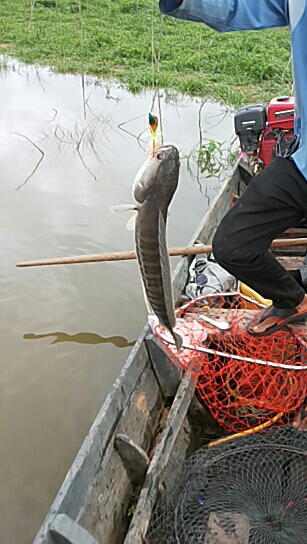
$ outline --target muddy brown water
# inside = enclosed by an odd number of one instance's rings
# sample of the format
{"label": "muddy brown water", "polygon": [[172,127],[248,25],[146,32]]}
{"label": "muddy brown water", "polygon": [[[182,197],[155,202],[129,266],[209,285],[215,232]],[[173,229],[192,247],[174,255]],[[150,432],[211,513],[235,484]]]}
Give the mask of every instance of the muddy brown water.
{"label": "muddy brown water", "polygon": [[[131,189],[135,174],[146,158],[146,148],[148,144],[147,118],[154,96],[152,90],[136,96],[128,93],[122,86],[74,75],[56,75],[48,69],[22,65],[11,59],[0,57],[0,146],[1,168],[0,199],[1,204],[0,225],[1,266],[0,271],[0,438],[0,542],[8,544],[31,544],[93,420],[146,321],[146,311],[136,262],[90,264],[24,269],[16,269],[15,264],[23,260],[134,249],[133,233],[125,228],[130,214],[111,214],[109,208],[113,205],[132,202]],[[212,177],[205,171],[198,176],[195,154],[186,159],[199,140],[200,126],[204,138],[229,143],[233,133],[232,113],[217,104],[160,91],[160,99],[155,99],[154,112],[161,115],[164,142],[177,145],[182,155],[180,185],[170,209],[168,240],[169,246],[186,245],[222,184],[219,175]]]}

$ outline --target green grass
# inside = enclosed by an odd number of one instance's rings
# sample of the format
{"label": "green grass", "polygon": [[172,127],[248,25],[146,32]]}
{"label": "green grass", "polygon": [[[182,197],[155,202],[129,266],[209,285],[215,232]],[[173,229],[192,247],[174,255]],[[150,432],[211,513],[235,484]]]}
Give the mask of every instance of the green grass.
{"label": "green grass", "polygon": [[30,24],[30,10],[31,0],[0,0],[0,52],[12,55],[27,63],[41,63],[61,72],[85,72],[119,80],[128,86],[131,91],[138,91],[145,87],[151,87],[154,79],[155,85],[194,95],[213,98],[237,106],[242,103],[254,101],[266,101],[279,94],[292,93],[289,30],[284,28],[255,32],[241,32],[222,34],[213,31],[203,25],[175,20],[164,16],[159,67],[153,71],[151,43],[149,33],[153,30],[153,42],[157,57],[160,28],[160,15],[156,0],[139,0],[137,9],[136,0],[81,0],[82,10],[82,44],[80,44],[78,0],[36,0],[33,11],[33,17]]}

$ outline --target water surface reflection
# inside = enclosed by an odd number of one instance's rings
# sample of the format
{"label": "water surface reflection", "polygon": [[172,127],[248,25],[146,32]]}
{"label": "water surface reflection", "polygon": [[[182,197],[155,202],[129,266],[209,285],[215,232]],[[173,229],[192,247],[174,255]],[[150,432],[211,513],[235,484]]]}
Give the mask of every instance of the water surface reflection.
{"label": "water surface reflection", "polygon": [[[0,244],[2,256],[0,271],[0,338],[2,354],[0,362],[0,426],[1,438],[0,463],[0,541],[12,544],[30,544],[99,408],[125,360],[146,319],[146,311],[136,263],[132,261],[18,270],[14,264],[22,261],[80,254],[130,250],[134,248],[133,233],[126,230],[127,216],[109,213],[109,206],[131,202],[131,188],[135,174],[146,158],[147,134],[147,115],[155,95],[150,91],[134,97],[119,85],[73,75],[56,75],[49,70],[23,66],[1,57],[0,101],[1,107],[0,130],[1,182]],[[213,178],[199,167],[200,138],[220,142],[227,148],[233,133],[232,115],[218,105],[160,91],[160,106],[164,142],[177,144],[182,158],[180,185],[171,206],[168,228],[169,246],[185,246],[221,185],[220,172]],[[157,98],[153,109],[158,110]]]}
{"label": "water surface reflection", "polygon": [[97,334],[84,332],[80,332],[75,334],[70,335],[62,332],[52,332],[54,333],[38,334],[30,333],[24,334],[23,338],[26,340],[38,340],[46,338],[54,339],[49,343],[52,345],[63,342],[75,342],[81,344],[105,344],[110,343],[119,348],[133,347],[135,343],[135,340],[130,342],[122,336],[117,336],[103,337]]}

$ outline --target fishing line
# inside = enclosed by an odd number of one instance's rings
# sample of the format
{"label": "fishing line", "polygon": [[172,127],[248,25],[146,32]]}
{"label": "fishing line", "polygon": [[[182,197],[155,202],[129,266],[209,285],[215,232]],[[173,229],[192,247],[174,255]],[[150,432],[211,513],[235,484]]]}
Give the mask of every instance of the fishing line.
{"label": "fishing line", "polygon": [[[159,130],[159,135],[161,138],[161,144],[163,145],[164,141],[163,141],[162,118],[161,97],[159,88],[155,90],[155,77],[159,67],[161,48],[162,26],[162,13],[160,19],[160,34],[158,48],[158,57],[156,56],[155,47],[154,24],[154,0],[152,0],[151,5],[151,33],[150,37],[151,43],[151,47],[152,81],[152,89],[153,95],[150,110],[150,114],[154,116],[155,104],[157,97],[158,107],[158,118],[160,127]],[[152,136],[152,140],[151,144],[152,148],[158,145],[157,136],[157,132]]]}
{"label": "fishing line", "polygon": [[[154,57],[155,57],[154,42],[154,0],[152,0],[151,5],[151,37],[152,57],[152,90],[154,93],[155,81],[155,66]],[[150,111],[153,112],[153,109]]]}

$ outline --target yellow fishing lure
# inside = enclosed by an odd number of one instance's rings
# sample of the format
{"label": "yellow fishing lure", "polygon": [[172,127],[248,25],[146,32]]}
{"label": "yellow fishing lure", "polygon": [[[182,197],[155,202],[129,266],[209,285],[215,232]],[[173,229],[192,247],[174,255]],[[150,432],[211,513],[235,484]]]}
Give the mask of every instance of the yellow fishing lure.
{"label": "yellow fishing lure", "polygon": [[158,137],[157,133],[158,123],[158,116],[154,115],[149,112],[148,116],[151,140],[151,146],[150,144],[151,151],[154,151],[158,146]]}

